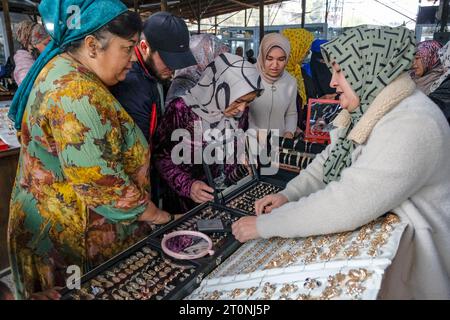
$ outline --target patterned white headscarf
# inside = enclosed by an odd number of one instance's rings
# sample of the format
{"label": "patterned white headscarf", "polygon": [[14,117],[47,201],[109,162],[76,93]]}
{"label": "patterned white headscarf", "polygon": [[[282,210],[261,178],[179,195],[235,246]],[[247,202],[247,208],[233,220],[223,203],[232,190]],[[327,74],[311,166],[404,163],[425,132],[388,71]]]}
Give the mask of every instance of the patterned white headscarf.
{"label": "patterned white headscarf", "polygon": [[183,95],[198,82],[207,66],[218,56],[223,53],[229,53],[230,51],[229,47],[217,37],[211,34],[201,34],[197,35],[192,35],[190,41],[190,48],[198,64],[196,65],[175,71],[175,75],[166,98],[166,106],[175,99]]}
{"label": "patterned white headscarf", "polygon": [[217,129],[224,133],[226,129],[237,129],[238,125],[237,119],[224,116],[225,109],[236,100],[245,95],[255,91],[262,92],[261,79],[258,71],[255,66],[242,58],[242,57],[227,53],[218,56],[212,63],[208,65],[198,83],[183,96],[181,97],[185,102],[202,120],[203,130],[212,129]]}

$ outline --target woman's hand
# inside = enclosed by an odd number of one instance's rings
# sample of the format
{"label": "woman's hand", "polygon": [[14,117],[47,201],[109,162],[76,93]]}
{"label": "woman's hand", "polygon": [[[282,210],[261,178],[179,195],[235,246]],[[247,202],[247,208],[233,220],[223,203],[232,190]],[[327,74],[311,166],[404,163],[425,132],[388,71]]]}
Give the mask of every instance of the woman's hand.
{"label": "woman's hand", "polygon": [[33,293],[30,297],[30,300],[60,300],[61,296],[61,294],[57,291],[63,289],[60,287],[56,287],[45,291]]}
{"label": "woman's hand", "polygon": [[138,221],[141,221],[149,223],[158,225],[165,224],[173,220],[171,214],[167,212],[156,207],[154,203],[150,201],[146,209],[142,215],[138,218]]}
{"label": "woman's hand", "polygon": [[149,222],[153,224],[160,225],[165,224],[175,219],[177,219],[180,217],[176,215],[173,218],[172,215],[166,211],[165,211],[158,208],[157,207],[156,216],[153,220],[149,221]]}
{"label": "woman's hand", "polygon": [[198,180],[199,181],[196,181],[192,184],[191,189],[190,196],[193,201],[197,203],[202,203],[214,200],[214,196],[212,194],[215,190],[202,181]]}
{"label": "woman's hand", "polygon": [[234,236],[239,242],[243,243],[248,241],[251,240],[259,238],[260,236],[258,233],[256,225],[256,221],[257,217],[251,216],[247,216],[249,217],[244,217],[233,223],[232,228],[232,232]]}
{"label": "woman's hand", "polygon": [[283,195],[278,193],[276,194],[268,195],[261,199],[256,201],[255,203],[255,207],[256,215],[260,215],[264,213],[270,213],[272,210],[281,206],[288,202],[288,199]]}

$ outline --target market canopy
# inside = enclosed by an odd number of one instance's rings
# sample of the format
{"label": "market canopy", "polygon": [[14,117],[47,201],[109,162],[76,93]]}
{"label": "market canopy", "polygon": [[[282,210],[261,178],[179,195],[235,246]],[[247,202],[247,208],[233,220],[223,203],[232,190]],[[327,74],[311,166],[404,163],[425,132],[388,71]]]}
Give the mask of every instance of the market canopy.
{"label": "market canopy", "polygon": [[[203,19],[239,11],[246,9],[258,9],[260,4],[260,0],[174,0],[166,0],[167,11],[189,20],[197,20],[199,16]],[[148,15],[154,12],[161,11],[161,0],[122,0],[130,9],[134,9],[145,15]],[[9,0],[9,7],[10,11],[32,14],[37,12],[37,6],[41,0]],[[264,5],[269,5],[279,3],[286,0],[263,0]],[[0,6],[3,8],[1,1]]]}

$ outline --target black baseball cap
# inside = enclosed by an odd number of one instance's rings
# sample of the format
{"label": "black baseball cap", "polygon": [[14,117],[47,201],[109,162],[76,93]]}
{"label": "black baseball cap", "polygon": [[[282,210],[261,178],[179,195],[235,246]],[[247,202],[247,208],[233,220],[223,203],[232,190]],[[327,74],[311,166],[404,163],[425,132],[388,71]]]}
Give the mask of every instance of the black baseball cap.
{"label": "black baseball cap", "polygon": [[181,69],[198,64],[190,50],[189,41],[190,43],[190,33],[184,20],[167,12],[159,12],[152,15],[145,21],[143,32],[152,49],[158,52],[164,62],[170,69],[175,70]]}

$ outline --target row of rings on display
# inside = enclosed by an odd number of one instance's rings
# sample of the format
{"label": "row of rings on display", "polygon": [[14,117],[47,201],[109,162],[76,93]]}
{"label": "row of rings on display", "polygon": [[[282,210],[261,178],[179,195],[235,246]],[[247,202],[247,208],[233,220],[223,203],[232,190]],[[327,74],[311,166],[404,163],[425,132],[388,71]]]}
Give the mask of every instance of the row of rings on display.
{"label": "row of rings on display", "polygon": [[[76,293],[71,295],[73,299],[81,299],[92,300],[100,296],[101,299],[126,299],[139,297],[148,299],[155,295],[163,289],[165,290],[163,297],[176,287],[170,284],[173,280],[185,281],[188,276],[196,271],[192,266],[182,266],[173,264],[169,259],[159,257],[158,253],[150,248],[144,247],[141,252],[138,252],[116,266],[100,275],[89,281],[90,293],[87,288],[79,289]],[[134,292],[139,287],[144,293]],[[163,284],[157,283],[165,279]],[[127,287],[127,292],[122,288]],[[146,290],[153,287],[152,291]],[[146,295],[145,291],[148,291]]]}

